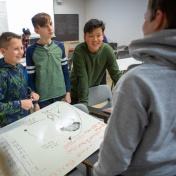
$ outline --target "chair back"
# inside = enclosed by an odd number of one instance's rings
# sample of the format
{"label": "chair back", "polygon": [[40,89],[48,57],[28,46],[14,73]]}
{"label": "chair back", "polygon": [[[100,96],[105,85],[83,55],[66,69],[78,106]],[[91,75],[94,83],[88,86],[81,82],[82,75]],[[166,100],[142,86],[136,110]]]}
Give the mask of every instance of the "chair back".
{"label": "chair back", "polygon": [[112,47],[113,50],[117,50],[118,43],[109,42],[108,44]]}
{"label": "chair back", "polygon": [[73,106],[79,109],[88,114],[89,114],[89,111],[86,105],[79,103],[78,104],[74,104]]}
{"label": "chair back", "polygon": [[88,102],[88,106],[92,106],[106,102],[106,104],[101,105],[103,106],[98,107],[102,109],[112,107],[112,93],[110,87],[107,85],[100,85],[98,86],[97,86],[89,88]]}
{"label": "chair back", "polygon": [[118,51],[116,55],[117,59],[121,59],[131,57],[129,53],[129,50],[121,50],[123,51]]}

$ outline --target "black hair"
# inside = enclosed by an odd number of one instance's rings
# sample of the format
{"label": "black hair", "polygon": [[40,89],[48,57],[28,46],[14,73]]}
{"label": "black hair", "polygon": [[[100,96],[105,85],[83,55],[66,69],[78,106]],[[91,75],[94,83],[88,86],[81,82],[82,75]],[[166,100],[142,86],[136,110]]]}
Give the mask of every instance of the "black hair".
{"label": "black hair", "polygon": [[31,35],[31,33],[29,29],[27,28],[28,29],[23,28],[22,30],[24,35]]}
{"label": "black hair", "polygon": [[90,20],[85,24],[84,29],[84,34],[88,33],[86,32],[90,33],[94,30],[93,29],[99,28],[100,27],[101,28],[103,33],[104,33],[105,27],[105,23],[104,25],[103,21],[96,19],[92,19]]}
{"label": "black hair", "polygon": [[175,11],[176,4],[176,0],[149,0],[148,3],[148,9],[151,10],[151,21],[152,21],[156,18],[156,14],[157,10],[160,10],[165,13],[167,21],[167,25],[166,28],[169,29],[175,29],[176,27],[176,9]]}

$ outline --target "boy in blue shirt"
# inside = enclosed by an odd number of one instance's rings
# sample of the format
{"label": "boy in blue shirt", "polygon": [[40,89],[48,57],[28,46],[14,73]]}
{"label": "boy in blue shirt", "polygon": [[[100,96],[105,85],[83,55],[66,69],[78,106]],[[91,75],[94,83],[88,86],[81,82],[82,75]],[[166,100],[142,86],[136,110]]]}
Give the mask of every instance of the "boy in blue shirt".
{"label": "boy in blue shirt", "polygon": [[14,33],[10,32],[4,32],[0,37],[0,50],[3,56],[4,56],[0,61],[0,127],[1,127],[5,126],[22,118],[28,115],[29,109],[31,108],[33,99],[35,101],[39,99],[39,95],[31,91],[31,89],[27,88],[27,83],[26,78],[24,72],[24,67],[20,64],[20,60],[24,52],[23,49],[22,40],[21,42],[21,37]]}
{"label": "boy in blue shirt", "polygon": [[40,39],[38,41],[27,48],[26,56],[28,76],[28,83],[32,90],[36,91],[40,95],[39,104],[38,108],[43,108],[47,106],[56,101],[60,101],[64,98],[65,101],[69,103],[71,102],[70,93],[70,83],[68,67],[63,43],[53,40],[52,39],[54,33],[54,29],[53,25],[52,20],[49,14],[43,13],[37,13],[32,19],[32,23],[34,27],[35,32],[40,35]]}

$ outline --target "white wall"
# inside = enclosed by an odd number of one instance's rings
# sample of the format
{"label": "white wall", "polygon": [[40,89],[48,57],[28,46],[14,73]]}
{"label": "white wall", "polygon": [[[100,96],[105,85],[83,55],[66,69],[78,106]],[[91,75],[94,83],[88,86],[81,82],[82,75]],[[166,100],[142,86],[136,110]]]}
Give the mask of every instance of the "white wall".
{"label": "white wall", "polygon": [[34,32],[34,28],[32,24],[31,19],[34,15],[40,12],[45,12],[50,14],[52,19],[54,19],[53,10],[53,2],[50,0],[30,0],[30,4],[28,0],[0,0],[0,34],[3,32],[10,31],[16,33],[20,35],[23,33],[22,30],[24,28],[29,28],[29,29],[31,32],[31,38],[35,37],[35,38],[40,36]]}
{"label": "white wall", "polygon": [[79,41],[82,42],[83,40],[83,28],[86,22],[87,21],[92,18],[96,18],[100,19],[104,21],[106,26],[105,33],[108,39],[118,43],[118,45],[124,45],[124,44],[128,45],[131,41],[132,40],[139,38],[143,36],[142,30],[142,26],[144,19],[144,15],[147,6],[148,0],[64,0],[62,1],[64,2],[59,5],[56,0],[54,0],[54,13],[57,14],[79,14]]}
{"label": "white wall", "polygon": [[142,26],[144,19],[144,14],[147,6],[148,0],[86,0],[86,21],[87,21],[92,18],[96,18],[100,19],[104,21],[106,26],[105,33],[108,39],[110,39],[113,41],[118,43],[118,45],[122,45],[124,44],[128,45],[131,41],[131,40],[139,38],[143,36],[142,30]]}

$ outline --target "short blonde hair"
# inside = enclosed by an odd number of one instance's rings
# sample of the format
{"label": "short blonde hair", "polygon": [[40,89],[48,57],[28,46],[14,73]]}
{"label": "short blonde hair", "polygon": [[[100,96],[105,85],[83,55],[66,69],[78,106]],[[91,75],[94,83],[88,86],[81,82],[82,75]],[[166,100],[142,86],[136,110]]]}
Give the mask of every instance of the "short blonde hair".
{"label": "short blonde hair", "polygon": [[11,39],[20,39],[21,41],[21,36],[18,35],[12,32],[5,32],[1,34],[0,39],[0,48],[3,48],[7,49],[10,43]]}

